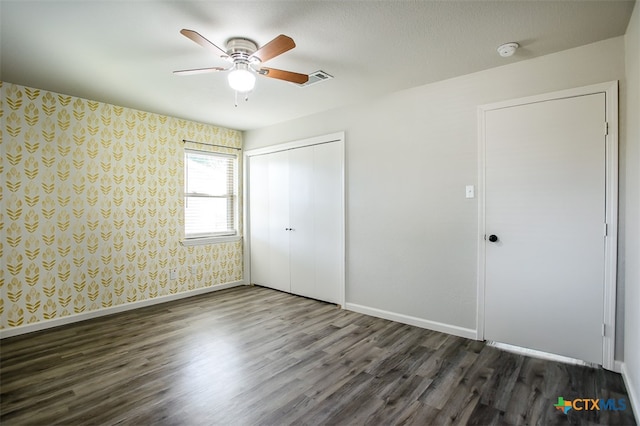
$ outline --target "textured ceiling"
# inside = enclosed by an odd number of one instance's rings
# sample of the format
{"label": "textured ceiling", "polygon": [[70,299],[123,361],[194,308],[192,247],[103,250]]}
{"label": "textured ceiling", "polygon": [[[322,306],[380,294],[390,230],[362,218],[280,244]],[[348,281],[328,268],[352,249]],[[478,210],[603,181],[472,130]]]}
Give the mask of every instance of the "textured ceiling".
{"label": "textured ceiling", "polygon": [[[175,1],[14,1],[0,0],[0,80],[139,109],[242,130],[256,128],[377,97],[387,93],[559,51],[624,34],[635,2],[620,0],[598,1],[575,0],[557,1],[508,0],[498,1]],[[291,36],[297,44],[296,48],[268,62],[266,66],[307,73],[321,69],[333,75],[335,79],[304,88],[286,82],[260,77],[248,101],[234,108],[234,93],[228,88],[225,75],[216,73],[182,76],[172,75],[173,70],[225,65],[226,63],[180,34],[182,28],[194,29],[222,48],[232,36],[248,37],[262,45],[281,33]],[[496,54],[496,46],[514,40],[522,45],[514,57],[503,59]]]}

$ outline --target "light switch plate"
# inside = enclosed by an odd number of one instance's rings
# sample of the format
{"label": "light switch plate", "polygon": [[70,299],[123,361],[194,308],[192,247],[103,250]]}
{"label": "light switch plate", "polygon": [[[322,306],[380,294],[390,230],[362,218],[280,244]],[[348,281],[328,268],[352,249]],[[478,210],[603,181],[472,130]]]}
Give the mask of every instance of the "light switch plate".
{"label": "light switch plate", "polygon": [[466,188],[466,198],[474,198],[475,196],[475,194],[474,185],[467,185]]}

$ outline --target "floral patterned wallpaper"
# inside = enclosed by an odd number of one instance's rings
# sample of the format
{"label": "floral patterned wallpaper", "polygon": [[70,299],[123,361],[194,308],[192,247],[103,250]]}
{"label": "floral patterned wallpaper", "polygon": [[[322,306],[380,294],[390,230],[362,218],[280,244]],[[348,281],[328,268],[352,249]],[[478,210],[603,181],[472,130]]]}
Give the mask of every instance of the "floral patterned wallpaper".
{"label": "floral patterned wallpaper", "polygon": [[[130,303],[242,280],[242,241],[186,247],[181,245],[183,234],[183,139],[241,148],[242,132],[7,83],[0,82],[2,124],[0,138],[2,184],[0,188],[0,256],[2,263],[0,270],[0,328],[6,329]],[[171,280],[168,271],[174,267],[178,272],[177,279]],[[221,152],[238,152],[220,147]]]}

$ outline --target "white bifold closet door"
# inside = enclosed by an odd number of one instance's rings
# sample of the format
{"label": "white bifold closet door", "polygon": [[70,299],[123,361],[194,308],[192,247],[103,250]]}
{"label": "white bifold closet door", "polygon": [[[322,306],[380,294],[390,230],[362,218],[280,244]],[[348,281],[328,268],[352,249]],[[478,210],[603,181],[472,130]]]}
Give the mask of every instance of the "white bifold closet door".
{"label": "white bifold closet door", "polygon": [[253,283],[296,294],[334,303],[339,303],[343,276],[343,219],[344,215],[342,170],[343,166],[342,143],[332,142],[250,157],[249,171],[251,255],[251,279]]}

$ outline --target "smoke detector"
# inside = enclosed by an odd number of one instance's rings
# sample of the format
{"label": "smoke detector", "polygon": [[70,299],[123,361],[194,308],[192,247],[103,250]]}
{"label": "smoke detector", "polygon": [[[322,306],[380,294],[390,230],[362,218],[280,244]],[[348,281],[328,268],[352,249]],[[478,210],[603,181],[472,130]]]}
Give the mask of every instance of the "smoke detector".
{"label": "smoke detector", "polygon": [[518,47],[519,47],[519,44],[515,42],[511,42],[500,45],[497,49],[498,52],[501,57],[509,57],[513,55]]}

